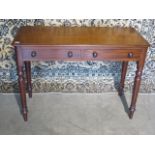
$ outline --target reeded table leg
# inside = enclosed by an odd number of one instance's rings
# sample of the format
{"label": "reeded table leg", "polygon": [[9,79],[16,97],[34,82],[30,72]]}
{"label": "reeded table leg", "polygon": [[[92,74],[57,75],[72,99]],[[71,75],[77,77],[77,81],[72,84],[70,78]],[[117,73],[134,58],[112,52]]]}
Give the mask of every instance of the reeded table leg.
{"label": "reeded table leg", "polygon": [[120,96],[122,96],[124,89],[123,91],[124,87],[124,84],[127,70],[128,64],[128,62],[123,61],[122,66],[121,80],[119,88],[119,92],[118,92]]}
{"label": "reeded table leg", "polygon": [[143,67],[143,63],[137,62],[137,68],[134,84],[133,91],[131,105],[129,109],[129,118],[132,119],[133,117],[133,115],[136,109],[136,103],[139,90],[140,86],[141,78]]}
{"label": "reeded table leg", "polygon": [[29,97],[32,98],[32,88],[31,75],[31,63],[32,62],[28,61],[26,62],[25,63],[26,74],[27,82],[27,86]]}

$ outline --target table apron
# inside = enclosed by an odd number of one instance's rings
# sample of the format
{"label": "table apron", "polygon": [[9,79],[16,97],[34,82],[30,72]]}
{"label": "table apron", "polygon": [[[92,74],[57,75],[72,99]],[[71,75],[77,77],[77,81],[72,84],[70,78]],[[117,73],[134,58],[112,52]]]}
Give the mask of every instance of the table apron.
{"label": "table apron", "polygon": [[143,53],[141,50],[135,49],[114,50],[114,49],[111,50],[107,49],[86,49],[82,50],[76,49],[54,49],[42,49],[36,48],[38,49],[25,49],[21,50],[22,54],[22,59],[25,61],[41,61],[56,60],[75,61],[88,61],[103,60],[122,61],[138,61]]}

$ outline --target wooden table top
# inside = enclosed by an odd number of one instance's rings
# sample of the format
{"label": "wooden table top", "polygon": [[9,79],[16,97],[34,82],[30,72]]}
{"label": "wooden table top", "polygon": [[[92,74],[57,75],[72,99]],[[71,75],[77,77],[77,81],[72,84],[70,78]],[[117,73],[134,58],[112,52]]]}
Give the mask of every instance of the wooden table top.
{"label": "wooden table top", "polygon": [[117,46],[121,47],[121,46],[125,47],[132,46],[144,47],[144,46],[148,47],[149,43],[133,28],[129,27],[130,28],[112,27],[58,27],[38,26],[24,26],[19,29],[19,30],[13,42],[13,45],[24,45],[96,45],[113,46]]}

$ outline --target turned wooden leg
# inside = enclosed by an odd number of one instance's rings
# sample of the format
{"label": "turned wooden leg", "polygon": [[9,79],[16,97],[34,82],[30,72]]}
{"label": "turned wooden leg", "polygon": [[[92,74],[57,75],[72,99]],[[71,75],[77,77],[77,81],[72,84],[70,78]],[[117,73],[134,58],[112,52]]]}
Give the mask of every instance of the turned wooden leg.
{"label": "turned wooden leg", "polygon": [[26,97],[25,84],[23,71],[23,67],[22,66],[18,66],[18,70],[19,82],[19,88],[21,100],[22,106],[22,113],[25,121],[27,121],[27,112]]}
{"label": "turned wooden leg", "polygon": [[127,70],[128,64],[128,62],[123,62],[122,64],[122,68],[121,79],[119,88],[118,92],[120,96],[122,96],[124,89],[124,84]]}
{"label": "turned wooden leg", "polygon": [[139,90],[140,86],[142,71],[143,67],[143,63],[137,62],[137,69],[135,78],[134,83],[133,91],[131,105],[129,109],[129,118],[132,119],[133,117],[133,115],[136,109],[136,103]]}
{"label": "turned wooden leg", "polygon": [[31,75],[31,63],[32,62],[28,61],[26,62],[25,63],[26,76],[27,80],[27,88],[29,97],[32,98],[32,88]]}
{"label": "turned wooden leg", "polygon": [[27,110],[26,97],[25,84],[23,70],[24,64],[22,60],[22,51],[21,53],[20,48],[17,49],[16,47],[16,54],[17,70],[18,76],[19,86],[19,90],[21,99],[22,111],[23,117],[26,122],[27,120]]}

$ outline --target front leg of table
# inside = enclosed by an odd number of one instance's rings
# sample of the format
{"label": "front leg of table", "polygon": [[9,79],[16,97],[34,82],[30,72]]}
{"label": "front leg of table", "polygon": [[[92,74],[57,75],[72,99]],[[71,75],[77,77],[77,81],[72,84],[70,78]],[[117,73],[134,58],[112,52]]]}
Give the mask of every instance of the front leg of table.
{"label": "front leg of table", "polygon": [[26,75],[27,81],[27,87],[29,98],[32,98],[32,88],[31,75],[31,62],[30,61],[26,61],[25,64]]}
{"label": "front leg of table", "polygon": [[25,86],[24,75],[23,70],[24,64],[22,60],[22,57],[21,52],[17,47],[16,50],[16,56],[17,62],[16,60],[17,64],[18,79],[19,83],[19,89],[21,100],[22,108],[22,112],[24,120],[27,121],[27,111],[26,96]]}
{"label": "front leg of table", "polygon": [[122,64],[122,68],[121,79],[119,88],[118,92],[120,96],[122,96],[124,89],[124,84],[127,70],[128,64],[128,62],[123,61]]}
{"label": "front leg of table", "polygon": [[144,65],[144,61],[138,61],[137,64],[137,69],[135,78],[134,83],[133,91],[131,103],[129,110],[129,118],[132,119],[133,117],[133,115],[136,109],[136,103],[137,99],[140,86],[141,79],[143,67]]}

